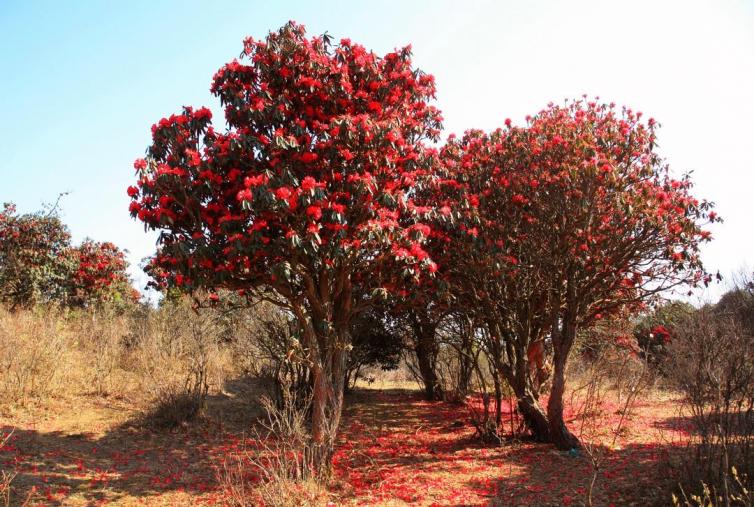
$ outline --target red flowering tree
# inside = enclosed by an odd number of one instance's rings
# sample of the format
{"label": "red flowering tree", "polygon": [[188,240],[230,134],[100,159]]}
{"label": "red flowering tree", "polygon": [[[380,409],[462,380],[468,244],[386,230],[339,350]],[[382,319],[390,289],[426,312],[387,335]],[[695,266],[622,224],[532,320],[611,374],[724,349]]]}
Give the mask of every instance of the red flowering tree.
{"label": "red flowering tree", "polygon": [[[453,303],[448,285],[448,268],[456,252],[448,242],[450,238],[442,232],[442,227],[447,225],[449,218],[449,208],[439,204],[437,193],[443,183],[443,178],[437,178],[416,193],[416,201],[435,210],[426,219],[431,228],[424,248],[432,261],[430,268],[432,276],[424,277],[418,285],[396,295],[392,302],[392,314],[403,323],[408,335],[407,345],[412,350],[415,363],[414,374],[423,384],[425,397],[429,402],[445,398],[438,369],[441,350],[441,345],[438,333],[441,326],[457,309]],[[435,175],[439,177],[443,173],[438,170]]]}
{"label": "red flowering tree", "polygon": [[90,240],[85,240],[81,245],[71,250],[71,256],[74,262],[73,271],[68,281],[68,301],[70,305],[83,307],[98,303],[109,302],[136,302],[139,298],[138,292],[132,287],[127,272],[128,264],[125,258],[125,253],[112,243],[108,242],[97,242]]}
{"label": "red flowering tree", "polygon": [[[578,101],[562,106],[550,106],[530,119],[526,127],[507,127],[488,135],[474,130],[459,140],[450,139],[443,157],[462,185],[458,208],[466,219],[455,233],[459,251],[454,267],[456,293],[470,306],[480,308],[489,338],[488,346],[496,349],[499,371],[513,387],[526,421],[536,436],[566,449],[579,444],[562,421],[566,363],[577,332],[620,310],[638,309],[645,301],[674,288],[705,281],[698,250],[699,243],[711,239],[703,224],[718,220],[710,205],[691,196],[689,178],[673,179],[655,149],[655,121],[641,122],[641,114],[593,102]],[[547,339],[552,340],[553,381],[546,411],[540,407],[527,356],[530,344]]]}
{"label": "red flowering tree", "polygon": [[153,126],[153,141],[146,158],[135,161],[139,181],[130,189],[132,215],[160,233],[158,251],[149,268],[161,287],[232,289],[247,295],[252,288],[262,291],[262,297],[291,311],[300,325],[300,338],[313,372],[312,447],[319,465],[327,465],[340,417],[347,355],[351,342],[348,331],[352,317],[369,306],[371,299],[397,287],[402,280],[414,278],[432,264],[421,247],[429,229],[420,222],[427,209],[413,204],[411,190],[429,174],[433,152],[421,144],[424,139],[437,139],[441,119],[438,111],[427,103],[435,94],[434,79],[411,67],[410,47],[380,57],[345,38],[336,44],[327,35],[308,39],[302,26],[291,22],[262,41],[246,39],[241,60],[228,63],[215,74],[211,90],[223,103],[228,129],[221,133],[212,128],[210,110],[187,108]]}
{"label": "red flowering tree", "polygon": [[6,203],[0,213],[0,302],[9,305],[12,310],[21,307],[29,307],[39,303],[54,301],[62,301],[65,297],[66,282],[72,265],[68,254],[70,243],[70,235],[68,229],[54,212],[46,213],[41,212],[18,215],[14,205]]}

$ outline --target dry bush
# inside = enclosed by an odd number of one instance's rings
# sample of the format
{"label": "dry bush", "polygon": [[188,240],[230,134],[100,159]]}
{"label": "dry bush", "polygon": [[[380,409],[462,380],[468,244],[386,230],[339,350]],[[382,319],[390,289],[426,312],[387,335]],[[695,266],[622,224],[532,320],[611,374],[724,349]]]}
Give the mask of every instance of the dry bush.
{"label": "dry bush", "polygon": [[77,339],[77,348],[82,355],[78,366],[85,372],[85,385],[93,389],[93,395],[106,396],[118,390],[123,390],[124,386],[118,382],[118,373],[121,368],[122,355],[124,350],[124,340],[134,319],[128,314],[119,313],[112,307],[104,306],[97,308],[92,308],[86,311],[75,312],[68,317],[68,321]]}
{"label": "dry bush", "polygon": [[733,487],[729,471],[734,465],[740,473],[739,479],[745,483],[741,487],[752,488],[751,478],[754,473],[754,330],[740,317],[754,310],[752,299],[748,299],[749,310],[742,313],[739,307],[732,311],[726,304],[699,309],[676,326],[676,337],[670,347],[670,378],[685,396],[682,416],[687,417],[692,429],[692,438],[687,452],[674,463],[684,480],[681,486],[687,491],[699,490],[699,484],[706,484],[705,488],[720,494],[723,499],[729,498]]}
{"label": "dry bush", "polygon": [[511,415],[510,422],[510,439],[517,438],[524,428],[514,422],[514,413],[513,392],[508,383],[503,380],[494,366],[487,349],[477,349],[473,364],[474,368],[469,387],[471,391],[479,395],[481,404],[477,403],[473,399],[466,406],[470,422],[475,429],[477,437],[483,442],[498,445],[504,443],[504,434],[508,428],[503,427],[502,415],[503,405],[508,400]]}
{"label": "dry bush", "polygon": [[315,476],[314,458],[310,445],[311,439],[308,429],[308,405],[286,398],[282,406],[266,396],[262,401],[266,416],[260,428],[254,428],[251,441],[256,443],[254,450],[244,450],[239,454],[228,456],[217,470],[217,478],[229,505],[241,507],[261,505],[275,507],[325,505],[326,493],[322,479]]}
{"label": "dry bush", "polygon": [[620,314],[616,316],[600,321],[598,325],[585,330],[578,336],[575,348],[579,352],[568,365],[568,375],[574,378],[575,384],[585,385],[593,382],[596,374],[604,378],[599,384],[617,394],[619,404],[623,404],[626,396],[632,396],[633,383],[638,371],[641,371],[642,389],[648,389],[656,385],[657,373],[646,360],[647,355],[639,345],[633,332],[634,326],[628,315]]}
{"label": "dry bush", "polygon": [[160,309],[145,313],[141,324],[132,331],[125,341],[126,350],[125,366],[135,375],[147,408],[142,414],[141,423],[156,428],[170,428],[190,421],[202,413],[210,387],[221,389],[232,366],[229,352],[221,348],[219,340],[220,333],[216,314],[210,309],[193,310],[186,301],[165,303]]}
{"label": "dry bush", "polygon": [[297,400],[304,400],[310,395],[311,372],[308,366],[307,356],[296,336],[297,328],[291,316],[272,304],[263,303],[233,313],[227,316],[230,326],[233,330],[233,336],[229,337],[231,352],[241,373],[245,375],[268,379],[273,388],[271,393],[280,408],[284,400],[287,396]]}
{"label": "dry bush", "polygon": [[[13,504],[22,507],[29,505],[33,497],[34,491],[33,489],[24,499],[13,498],[13,491],[12,484],[17,474],[0,468],[0,505],[7,507],[11,506],[11,500],[14,500]],[[13,434],[12,429],[10,432],[0,433],[0,450],[4,447],[10,439]]]}
{"label": "dry bush", "polygon": [[[632,336],[624,334],[626,322],[620,320],[606,323],[596,329],[589,330],[586,340],[594,344],[601,340],[600,346],[591,348],[594,352],[587,358],[582,358],[575,385],[570,396],[570,404],[578,420],[576,433],[582,445],[581,450],[590,463],[592,473],[585,489],[584,504],[591,507],[603,464],[609,453],[617,448],[618,439],[623,433],[627,422],[633,415],[633,411],[640,395],[650,389],[654,383],[653,376],[646,359],[635,347],[635,342],[626,343],[622,340],[614,340],[614,336]],[[617,413],[619,417],[615,423],[607,424],[603,421],[605,403],[610,397],[617,395],[618,401]]]}
{"label": "dry bush", "polygon": [[464,315],[453,315],[442,322],[438,329],[437,334],[440,341],[436,362],[437,374],[444,400],[452,402],[463,402],[470,392],[475,366],[479,359],[480,349],[474,335],[476,328],[472,319]]}
{"label": "dry bush", "polygon": [[8,313],[0,308],[0,404],[18,403],[22,404],[32,399],[41,399],[58,393],[63,389],[65,378],[64,374],[68,369],[70,358],[67,333],[64,322],[56,310],[21,311],[16,313]]}
{"label": "dry bush", "polygon": [[746,477],[741,477],[735,467],[732,468],[728,476],[728,491],[727,496],[721,495],[719,491],[703,482],[701,484],[701,491],[697,494],[687,494],[685,490],[680,486],[680,495],[672,494],[672,506],[695,507],[717,507],[742,506],[748,507],[754,505],[754,492],[750,491],[745,485],[748,481]]}

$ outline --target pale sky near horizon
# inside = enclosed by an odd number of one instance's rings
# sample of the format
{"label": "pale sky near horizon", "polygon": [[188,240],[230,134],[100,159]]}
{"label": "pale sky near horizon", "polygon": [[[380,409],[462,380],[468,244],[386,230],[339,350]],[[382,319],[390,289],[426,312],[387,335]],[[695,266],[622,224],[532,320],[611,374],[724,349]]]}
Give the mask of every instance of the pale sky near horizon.
{"label": "pale sky near horizon", "polygon": [[[754,264],[754,0],[666,1],[472,1],[462,2],[398,1],[254,2],[207,1],[57,2],[0,0],[0,109],[5,119],[0,125],[0,202],[14,201],[22,212],[34,211],[66,190],[72,193],[62,200],[63,216],[77,242],[86,237],[112,241],[129,251],[133,274],[140,288],[147,282],[137,263],[154,252],[155,237],[128,216],[125,188],[134,181],[132,161],[143,154],[149,142],[151,124],[187,105],[211,107],[220,119],[219,103],[208,91],[213,72],[240,53],[244,36],[263,37],[292,18],[306,26],[311,35],[327,31],[337,38],[348,37],[380,54],[411,42],[415,65],[436,76],[438,89],[437,105],[444,113],[446,134],[471,128],[494,129],[510,117],[517,124],[549,103],[588,94],[639,110],[660,121],[659,150],[677,174],[692,170],[696,196],[715,201],[724,223],[713,227],[714,241],[702,250],[707,269],[727,275]],[[697,296],[714,300],[722,289],[718,287]]]}

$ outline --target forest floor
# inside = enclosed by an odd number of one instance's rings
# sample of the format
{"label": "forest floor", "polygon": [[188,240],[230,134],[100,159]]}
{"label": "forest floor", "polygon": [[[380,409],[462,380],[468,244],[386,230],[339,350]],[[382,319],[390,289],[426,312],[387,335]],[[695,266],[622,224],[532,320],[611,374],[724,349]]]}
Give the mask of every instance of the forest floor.
{"label": "forest floor", "polygon": [[[173,431],[153,432],[132,425],[136,413],[127,399],[93,396],[30,407],[0,416],[0,430],[14,433],[0,450],[0,469],[14,474],[12,505],[56,505],[228,505],[227,498],[217,478],[225,459],[251,446],[247,433],[259,411],[255,404],[242,394],[247,386],[240,382],[210,399],[206,416],[202,421]],[[481,445],[469,421],[468,407],[448,403],[423,401],[416,390],[371,388],[357,390],[348,397],[335,461],[335,474],[324,505],[455,505],[583,505],[593,475],[591,461],[585,453],[559,452],[549,445],[514,439],[499,445]],[[688,438],[684,430],[687,420],[678,415],[678,399],[671,394],[654,391],[636,403],[632,412],[621,424],[618,399],[609,398],[584,419],[567,413],[570,428],[592,443],[601,460],[593,495],[595,505],[645,505],[669,503],[667,457],[683,448]],[[618,424],[623,427],[613,442]],[[510,424],[510,412],[503,414]]]}

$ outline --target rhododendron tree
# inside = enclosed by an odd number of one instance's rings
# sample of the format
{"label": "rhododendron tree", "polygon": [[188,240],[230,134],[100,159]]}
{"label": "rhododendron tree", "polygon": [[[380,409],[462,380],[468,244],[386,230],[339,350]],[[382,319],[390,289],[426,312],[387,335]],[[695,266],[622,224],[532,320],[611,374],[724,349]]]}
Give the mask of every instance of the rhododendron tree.
{"label": "rhododendron tree", "polygon": [[98,303],[115,302],[136,302],[139,298],[139,294],[132,286],[127,272],[128,264],[125,258],[125,253],[112,243],[108,242],[96,242],[92,240],[85,240],[82,244],[71,250],[71,255],[74,262],[74,268],[68,282],[68,301],[71,305],[83,307]]}
{"label": "rhododendron tree", "polygon": [[32,306],[38,303],[53,301],[62,301],[65,297],[65,283],[70,272],[71,264],[68,254],[70,243],[70,235],[68,229],[54,212],[47,213],[39,212],[19,215],[14,205],[6,203],[0,213],[0,302],[7,304],[13,309]]}
{"label": "rhododendron tree", "polygon": [[[492,346],[499,350],[499,371],[513,387],[526,421],[536,436],[566,449],[579,444],[562,421],[566,363],[578,330],[590,326],[616,312],[638,308],[660,293],[707,281],[699,256],[699,244],[711,238],[703,225],[718,220],[709,203],[693,198],[689,177],[674,179],[656,151],[655,120],[641,121],[641,113],[604,104],[579,100],[562,106],[551,106],[529,119],[523,128],[510,125],[489,134],[471,130],[461,140],[451,139],[442,154],[462,189],[448,193],[456,196],[457,207],[464,221],[455,233],[455,241],[462,243],[454,268],[457,297],[480,309]],[[541,408],[533,388],[526,353],[530,344],[546,338],[552,341],[553,380],[546,411]]]}
{"label": "rhododendron tree", "polygon": [[153,140],[145,159],[136,160],[137,183],[127,191],[133,199],[129,211],[149,228],[160,231],[158,252],[148,268],[161,287],[228,289],[244,294],[253,292],[293,313],[300,327],[300,340],[314,373],[311,424],[312,449],[319,465],[326,466],[340,418],[347,355],[350,345],[349,324],[354,315],[367,308],[372,300],[421,275],[433,265],[421,246],[428,232],[421,219],[428,210],[412,202],[412,190],[429,176],[435,151],[422,145],[424,139],[437,140],[442,117],[428,102],[435,94],[434,78],[412,68],[409,47],[379,56],[345,38],[335,44],[328,35],[308,39],[302,26],[291,22],[261,41],[246,39],[241,57],[223,66],[214,77],[211,90],[221,100],[228,128],[222,132],[213,129],[210,110],[186,107],[181,113],[162,119],[152,128]]}
{"label": "rhododendron tree", "polygon": [[[430,401],[442,399],[446,396],[442,391],[438,362],[441,352],[440,327],[452,320],[465,321],[466,313],[455,304],[450,286],[453,282],[451,275],[456,258],[462,250],[462,243],[452,243],[452,234],[447,234],[446,229],[454,229],[457,225],[454,221],[451,206],[455,201],[448,198],[446,187],[457,188],[457,183],[438,159],[433,169],[434,179],[414,191],[414,202],[430,210],[425,220],[427,238],[423,248],[423,255],[431,259],[429,270],[433,275],[422,278],[421,283],[407,290],[399,291],[391,300],[392,314],[402,322],[407,331],[407,344],[413,353],[414,364],[409,363],[413,373],[423,386],[426,399]],[[466,339],[460,335],[454,338]]]}

